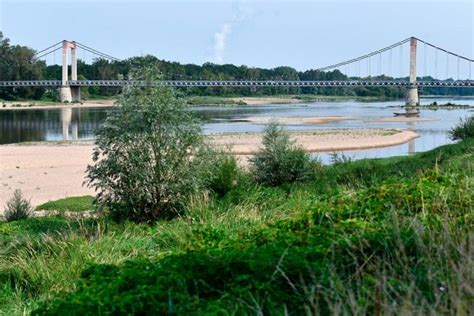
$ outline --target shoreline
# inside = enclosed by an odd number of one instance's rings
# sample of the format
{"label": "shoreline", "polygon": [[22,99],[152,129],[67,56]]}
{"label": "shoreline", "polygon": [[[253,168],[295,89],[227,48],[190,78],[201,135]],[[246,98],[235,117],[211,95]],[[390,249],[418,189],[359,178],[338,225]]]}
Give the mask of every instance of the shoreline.
{"label": "shoreline", "polygon": [[[389,100],[397,100],[391,99],[371,97],[343,96],[304,95],[302,95],[289,95],[238,97],[232,96],[228,97],[216,96],[197,96],[183,97],[189,106],[248,106],[271,105],[283,105],[305,103],[309,103],[337,101],[346,101],[350,100],[383,102]],[[0,110],[54,109],[63,108],[100,108],[113,107],[116,99],[98,99],[96,100],[86,100],[82,102],[74,103],[65,103],[50,101],[33,100],[11,101],[0,101]]]}
{"label": "shoreline", "polygon": [[[83,186],[86,166],[91,163],[92,151],[94,145],[93,141],[77,141],[72,143],[66,142],[42,142],[36,143],[0,145],[0,196],[0,204],[4,205],[16,189],[21,189],[25,195],[35,205],[69,196],[94,195],[94,190]],[[308,152],[325,152],[379,148],[393,146],[405,143],[419,136],[410,130],[388,129],[367,129],[318,130],[290,132],[290,136]],[[262,133],[234,133],[232,134],[215,134],[209,135],[210,142],[219,147],[224,148],[231,144],[233,153],[238,156],[241,164],[245,166],[248,156],[254,154],[260,147]]]}

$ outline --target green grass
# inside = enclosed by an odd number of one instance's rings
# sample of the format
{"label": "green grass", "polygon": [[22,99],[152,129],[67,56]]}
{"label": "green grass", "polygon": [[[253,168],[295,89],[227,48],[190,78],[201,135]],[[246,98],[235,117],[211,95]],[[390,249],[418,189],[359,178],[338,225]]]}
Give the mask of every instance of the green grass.
{"label": "green grass", "polygon": [[57,315],[68,311],[68,315],[109,314],[137,314],[152,310],[163,313],[190,314],[296,314],[468,314],[473,291],[472,230],[474,223],[473,207],[474,143],[472,139],[412,156],[352,162],[320,167],[312,181],[272,188],[244,181],[222,197],[205,194],[193,198],[184,216],[150,225],[111,222],[106,219],[39,218],[0,224],[0,314],[21,315],[34,311],[38,315]]}
{"label": "green grass", "polygon": [[94,209],[93,203],[94,197],[87,195],[85,196],[69,197],[57,200],[47,202],[36,207],[36,210],[44,210],[65,211],[77,212],[82,211],[89,211]]}

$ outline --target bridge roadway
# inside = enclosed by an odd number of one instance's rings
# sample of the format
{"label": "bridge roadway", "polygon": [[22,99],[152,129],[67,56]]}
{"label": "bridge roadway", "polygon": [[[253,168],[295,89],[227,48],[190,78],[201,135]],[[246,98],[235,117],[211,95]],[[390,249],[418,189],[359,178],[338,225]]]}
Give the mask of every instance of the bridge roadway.
{"label": "bridge roadway", "polygon": [[[276,80],[261,81],[253,80],[162,80],[152,82],[152,84],[176,87],[339,87],[362,86],[403,86],[408,87],[413,85],[407,81],[388,81],[353,81],[349,80],[343,81],[298,81]],[[72,87],[83,86],[94,86],[117,87],[129,85],[136,86],[145,86],[150,84],[150,82],[137,80],[68,80],[67,85]],[[0,87],[61,87],[61,80],[35,80],[33,81],[0,81]],[[457,81],[419,81],[414,84],[420,87],[474,87],[474,80],[459,80]]]}

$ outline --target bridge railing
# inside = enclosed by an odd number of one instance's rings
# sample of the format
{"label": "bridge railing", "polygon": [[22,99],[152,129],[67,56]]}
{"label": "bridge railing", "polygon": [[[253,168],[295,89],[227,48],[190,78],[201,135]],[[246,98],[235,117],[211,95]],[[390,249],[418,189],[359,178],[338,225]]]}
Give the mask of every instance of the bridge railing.
{"label": "bridge railing", "polygon": [[[68,80],[67,85],[72,87],[91,86],[119,87],[126,86],[139,86],[158,85],[176,87],[331,87],[382,86],[394,86],[405,87],[413,85],[407,81],[393,80],[364,81],[356,80],[332,81],[297,81],[275,80],[267,80],[263,81],[255,80],[165,80],[149,82],[150,81],[130,80]],[[59,80],[34,80],[30,81],[0,81],[0,87],[60,87],[63,83]],[[474,80],[442,81],[434,81],[424,81],[416,82],[415,86],[426,87],[474,87]]]}

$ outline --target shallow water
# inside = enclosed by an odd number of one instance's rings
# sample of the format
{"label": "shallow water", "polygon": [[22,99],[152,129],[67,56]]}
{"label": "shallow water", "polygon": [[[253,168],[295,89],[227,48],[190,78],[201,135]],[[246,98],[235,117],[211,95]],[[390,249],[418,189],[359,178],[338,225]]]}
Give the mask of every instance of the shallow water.
{"label": "shallow water", "polygon": [[[273,116],[278,117],[301,116],[349,116],[355,119],[315,125],[286,125],[285,128],[292,130],[356,128],[380,127],[385,128],[407,128],[415,131],[420,137],[406,144],[377,149],[350,151],[343,152],[354,159],[395,156],[428,150],[450,142],[447,132],[458,122],[459,118],[473,114],[473,109],[435,110],[421,109],[421,116],[434,119],[430,121],[412,122],[390,122],[376,123],[367,121],[374,119],[393,116],[393,112],[402,111],[398,107],[403,101],[377,102],[339,101],[307,103],[298,104],[225,107],[213,106],[197,107],[192,109],[204,120],[204,133],[239,132],[261,131],[265,126],[237,120],[252,116]],[[4,144],[34,141],[80,140],[94,139],[96,131],[106,117],[107,109],[101,108],[60,108],[56,109],[30,109],[0,110],[0,144]],[[474,106],[474,99],[463,98],[455,99],[424,98],[421,102],[426,105],[432,102],[445,103],[449,102]],[[325,162],[329,161],[329,152],[316,154]]]}

